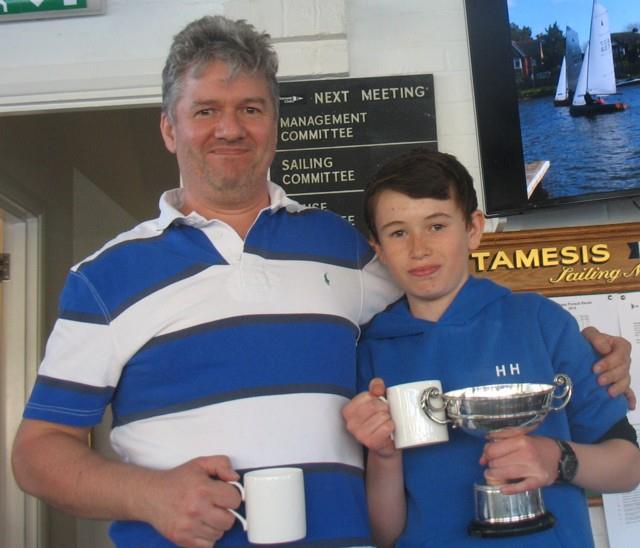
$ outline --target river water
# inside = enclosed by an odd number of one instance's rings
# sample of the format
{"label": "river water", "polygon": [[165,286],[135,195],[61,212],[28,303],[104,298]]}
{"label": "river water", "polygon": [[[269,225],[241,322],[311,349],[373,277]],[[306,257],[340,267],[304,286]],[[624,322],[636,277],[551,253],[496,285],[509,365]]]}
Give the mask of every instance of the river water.
{"label": "river water", "polygon": [[539,98],[520,102],[519,107],[525,163],[537,160],[549,160],[552,165],[541,183],[551,198],[556,198],[603,192],[640,189],[640,84],[618,88],[618,94],[606,98],[607,103],[620,102],[629,103],[629,108],[622,112],[591,117],[570,117],[569,107],[553,107],[553,97]]}

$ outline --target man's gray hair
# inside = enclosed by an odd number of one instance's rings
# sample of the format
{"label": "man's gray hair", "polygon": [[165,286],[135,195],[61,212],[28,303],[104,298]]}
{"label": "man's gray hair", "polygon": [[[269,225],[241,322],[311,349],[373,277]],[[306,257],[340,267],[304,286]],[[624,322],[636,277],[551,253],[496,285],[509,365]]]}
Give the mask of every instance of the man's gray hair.
{"label": "man's gray hair", "polygon": [[277,113],[279,104],[279,91],[277,79],[278,60],[268,34],[258,32],[255,27],[244,20],[233,21],[222,16],[206,16],[190,23],[174,37],[162,74],[162,109],[172,123],[174,122],[175,106],[180,96],[185,75],[191,70],[196,78],[202,69],[213,61],[222,61],[228,65],[231,79],[240,72],[264,75],[269,85],[275,108]]}

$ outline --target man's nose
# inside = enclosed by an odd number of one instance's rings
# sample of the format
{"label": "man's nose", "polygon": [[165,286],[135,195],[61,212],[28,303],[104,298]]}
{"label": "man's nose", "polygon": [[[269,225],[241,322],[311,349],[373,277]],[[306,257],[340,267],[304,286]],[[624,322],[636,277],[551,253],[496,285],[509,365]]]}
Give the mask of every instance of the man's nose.
{"label": "man's nose", "polygon": [[231,141],[235,141],[245,136],[245,130],[239,117],[237,112],[223,112],[220,116],[217,122],[215,133],[216,138]]}

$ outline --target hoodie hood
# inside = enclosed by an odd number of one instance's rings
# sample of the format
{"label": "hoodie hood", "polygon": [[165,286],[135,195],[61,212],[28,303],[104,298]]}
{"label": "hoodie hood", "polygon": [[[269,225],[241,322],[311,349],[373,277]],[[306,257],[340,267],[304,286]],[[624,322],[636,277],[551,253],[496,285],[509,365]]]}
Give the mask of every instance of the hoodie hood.
{"label": "hoodie hood", "polygon": [[422,334],[436,324],[445,325],[461,325],[472,319],[486,307],[495,301],[511,293],[509,289],[495,283],[490,280],[469,277],[441,318],[436,322],[416,318],[411,313],[405,296],[375,317],[366,329],[364,335],[364,339],[385,339]]}

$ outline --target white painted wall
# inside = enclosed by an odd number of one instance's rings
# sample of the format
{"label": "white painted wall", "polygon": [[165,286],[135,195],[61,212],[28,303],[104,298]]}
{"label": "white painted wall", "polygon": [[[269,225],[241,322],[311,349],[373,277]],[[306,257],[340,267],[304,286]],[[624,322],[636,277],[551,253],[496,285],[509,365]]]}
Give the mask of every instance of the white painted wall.
{"label": "white painted wall", "polygon": [[0,109],[7,111],[31,110],[37,108],[61,107],[65,105],[76,106],[82,99],[87,105],[91,98],[98,104],[103,97],[122,98],[125,105],[132,97],[137,102],[157,102],[160,69],[172,36],[187,22],[206,13],[222,13],[223,0],[192,0],[179,2],[168,0],[106,0],[106,13],[102,15],[61,19],[22,21],[0,23],[0,51],[4,52],[0,59]]}
{"label": "white painted wall", "polygon": [[274,39],[281,61],[281,77],[306,77],[319,74],[347,74],[346,41],[344,31],[344,0],[106,0],[105,15],[56,19],[9,22],[0,23],[0,108],[0,112],[29,112],[65,108],[87,108],[111,105],[142,104],[158,104],[160,96],[160,74],[172,37],[188,22],[203,15],[224,14],[234,18],[244,18],[270,33]]}
{"label": "white painted wall", "polygon": [[463,0],[374,0],[348,0],[346,4],[350,76],[360,77],[405,74],[430,73],[434,75],[436,118],[439,149],[456,155],[472,173],[474,180],[479,181],[479,160],[474,110],[472,85]]}

